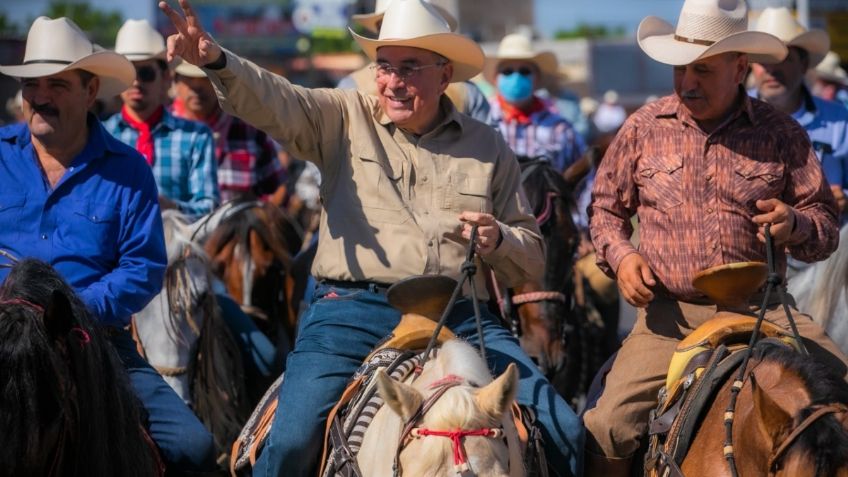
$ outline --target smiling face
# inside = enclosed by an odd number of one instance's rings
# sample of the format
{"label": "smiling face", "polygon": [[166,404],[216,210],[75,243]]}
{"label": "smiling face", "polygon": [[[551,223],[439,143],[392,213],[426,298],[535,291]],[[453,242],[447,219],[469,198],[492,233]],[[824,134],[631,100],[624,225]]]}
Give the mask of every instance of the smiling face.
{"label": "smiling face", "polygon": [[75,70],[71,70],[40,78],[22,78],[22,110],[32,135],[42,143],[59,146],[72,143],[86,129],[86,117],[88,109],[94,104],[99,86],[99,79],[95,76]]}
{"label": "smiling face", "polygon": [[[439,119],[439,104],[440,98],[450,82],[453,72],[453,66],[440,56],[430,51],[412,47],[384,46],[378,49],[376,62],[378,66],[376,76],[377,89],[381,107],[388,117],[400,128],[419,135],[430,131]],[[396,70],[410,69],[403,78]]]}
{"label": "smiling face", "polygon": [[748,62],[746,54],[728,52],[698,60],[688,65],[674,67],[674,89],[684,106],[695,120],[705,129],[709,129],[717,125],[726,118],[740,95],[739,87],[747,71]]}

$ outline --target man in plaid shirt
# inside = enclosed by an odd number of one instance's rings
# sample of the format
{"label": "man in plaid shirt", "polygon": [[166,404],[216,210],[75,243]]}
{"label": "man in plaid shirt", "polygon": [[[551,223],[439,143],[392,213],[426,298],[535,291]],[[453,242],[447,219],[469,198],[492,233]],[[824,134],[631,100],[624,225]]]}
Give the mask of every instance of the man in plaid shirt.
{"label": "man in plaid shirt", "polygon": [[213,132],[203,124],[175,117],[164,108],[170,81],[170,72],[164,59],[165,51],[164,38],[145,21],[128,20],[118,33],[115,50],[131,61],[135,67],[137,76],[131,87],[121,94],[124,105],[121,111],[104,122],[104,127],[119,140],[139,150],[151,166],[160,194],[160,208],[165,209],[174,208],[195,219],[211,212],[216,208],[220,201],[217,179],[217,168],[213,153]]}
{"label": "man in plaid shirt", "polygon": [[240,196],[251,195],[256,197],[273,196],[272,202],[281,203],[284,191],[281,187],[286,181],[286,172],[277,156],[275,145],[265,133],[222,111],[211,83],[201,69],[183,61],[175,69],[175,83],[176,97],[171,111],[175,116],[205,123],[213,130],[215,139],[215,155],[217,159],[219,187],[223,201],[228,201]]}

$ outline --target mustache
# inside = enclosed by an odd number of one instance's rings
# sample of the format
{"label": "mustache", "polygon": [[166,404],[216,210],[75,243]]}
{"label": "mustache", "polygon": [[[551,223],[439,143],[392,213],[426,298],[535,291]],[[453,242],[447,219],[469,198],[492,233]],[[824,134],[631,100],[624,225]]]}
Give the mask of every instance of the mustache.
{"label": "mustache", "polygon": [[696,91],[695,91],[689,90],[691,91],[686,91],[681,94],[682,99],[702,99],[703,97],[701,94]]}
{"label": "mustache", "polygon": [[40,105],[32,104],[32,110],[42,116],[46,115],[57,116],[59,112],[57,108],[54,107],[47,104]]}

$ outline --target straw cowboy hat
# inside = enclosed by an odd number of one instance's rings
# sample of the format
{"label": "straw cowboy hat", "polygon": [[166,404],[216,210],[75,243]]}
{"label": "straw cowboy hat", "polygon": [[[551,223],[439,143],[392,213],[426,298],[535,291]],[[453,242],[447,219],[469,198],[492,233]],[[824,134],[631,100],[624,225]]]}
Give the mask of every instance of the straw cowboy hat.
{"label": "straw cowboy hat", "polygon": [[17,78],[36,78],[50,76],[64,71],[76,69],[85,70],[100,77],[100,88],[97,97],[106,98],[120,94],[132,84],[136,75],[133,65],[124,57],[116,53],[104,50],[96,51],[95,47],[79,27],[66,17],[52,19],[45,17],[39,17],[33,23],[28,34],[23,64],[0,66],[0,73]]}
{"label": "straw cowboy hat", "polygon": [[774,8],[770,7],[763,10],[758,19],[754,30],[772,34],[784,42],[787,47],[797,47],[809,52],[809,67],[813,68],[823,60],[830,47],[830,39],[826,32],[816,29],[808,30],[799,24],[787,7]]}
{"label": "straw cowboy hat", "polygon": [[658,62],[675,66],[687,65],[697,60],[728,52],[746,53],[752,62],[765,63],[776,63],[782,61],[787,54],[787,48],[779,39],[770,34],[748,30],[746,0],[686,0],[682,8],[676,28],[667,22],[655,16],[650,16],[643,19],[638,28],[637,37],[639,45],[647,55]]}
{"label": "straw cowboy hat", "polygon": [[117,33],[115,45],[115,52],[123,55],[131,61],[143,61],[151,59],[166,59],[166,46],[163,36],[151,26],[147,20],[136,20],[130,19],[125,22]]}
{"label": "straw cowboy hat", "polygon": [[364,52],[373,62],[376,58],[378,48],[385,46],[401,46],[418,48],[434,52],[446,58],[452,62],[454,70],[451,82],[462,82],[475,76],[482,70],[485,58],[483,51],[476,42],[462,35],[452,32],[447,22],[430,3],[421,0],[393,0],[386,11],[378,39],[372,39],[361,36],[349,30]]}
{"label": "straw cowboy hat", "polygon": [[825,56],[825,57],[815,68],[814,73],[817,77],[823,80],[841,84],[844,86],[848,86],[848,74],[840,65],[841,60],[838,54],[832,51]]}
{"label": "straw cowboy hat", "polygon": [[196,66],[189,63],[184,60],[180,60],[174,70],[176,74],[182,76],[192,78],[206,78],[207,76],[205,72],[201,68]]}
{"label": "straw cowboy hat", "polygon": [[547,51],[538,52],[534,50],[530,38],[522,34],[509,34],[502,39],[500,43],[496,54],[487,58],[484,70],[484,76],[490,83],[495,84],[497,73],[498,64],[502,61],[507,60],[524,60],[534,63],[539,69],[543,76],[558,75],[558,61],[554,53]]}
{"label": "straw cowboy hat", "polygon": [[[383,19],[385,12],[390,4],[394,0],[376,0],[374,13],[368,14],[357,14],[352,16],[351,19],[368,30],[373,33],[379,33],[378,25]],[[458,27],[458,0],[427,0],[439,13],[448,22],[451,31],[457,31]]]}

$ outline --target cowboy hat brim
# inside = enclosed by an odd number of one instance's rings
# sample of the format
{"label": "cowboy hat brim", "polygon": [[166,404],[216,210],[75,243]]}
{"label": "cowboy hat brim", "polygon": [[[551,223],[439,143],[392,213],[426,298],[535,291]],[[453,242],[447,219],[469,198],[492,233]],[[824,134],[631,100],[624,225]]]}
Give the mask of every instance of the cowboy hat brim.
{"label": "cowboy hat brim", "polygon": [[[381,22],[384,16],[384,12],[379,13],[363,14],[352,15],[350,19],[362,26],[364,28],[372,33],[379,34],[379,29],[378,24]],[[451,31],[456,31],[458,27],[458,20],[446,9],[436,4],[430,3],[447,22]]]}
{"label": "cowboy hat brim", "polygon": [[520,60],[532,62],[539,68],[542,76],[550,76],[559,74],[558,61],[554,53],[547,51],[538,53],[514,54],[508,54],[501,56],[495,56],[487,57],[484,68],[483,73],[484,78],[491,84],[495,84],[498,64],[502,61],[515,60]]}
{"label": "cowboy hat brim", "polygon": [[828,34],[821,30],[809,30],[799,35],[786,44],[788,46],[801,48],[808,52],[809,56],[809,68],[813,68],[821,62],[830,50],[830,39]]}
{"label": "cowboy hat brim", "polygon": [[706,45],[675,39],[675,28],[667,22],[655,16],[649,16],[640,23],[637,33],[637,37],[640,48],[650,57],[658,62],[674,66],[681,66],[689,64],[700,59],[728,52],[746,53],[752,62],[765,64],[778,63],[786,57],[788,50],[782,41],[771,34],[754,31],[744,31],[730,35],[710,45]]}
{"label": "cowboy hat brim", "polygon": [[483,67],[485,59],[484,53],[477,43],[467,37],[454,33],[439,33],[406,39],[389,39],[383,40],[366,38],[350,30],[352,35],[364,52],[372,61],[376,61],[377,49],[384,46],[398,46],[418,48],[434,52],[450,60],[454,69],[451,82],[460,82],[468,80],[480,73]]}
{"label": "cowboy hat brim", "polygon": [[100,87],[98,93],[98,98],[109,98],[118,95],[130,87],[136,76],[135,69],[130,61],[122,55],[109,51],[99,51],[69,64],[55,63],[37,63],[9,66],[0,66],[0,73],[17,78],[36,78],[50,76],[65,71],[76,69],[84,70],[96,75],[100,78]]}

